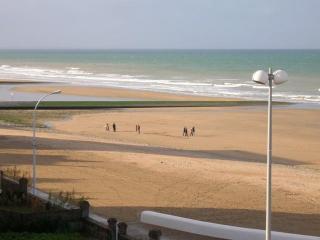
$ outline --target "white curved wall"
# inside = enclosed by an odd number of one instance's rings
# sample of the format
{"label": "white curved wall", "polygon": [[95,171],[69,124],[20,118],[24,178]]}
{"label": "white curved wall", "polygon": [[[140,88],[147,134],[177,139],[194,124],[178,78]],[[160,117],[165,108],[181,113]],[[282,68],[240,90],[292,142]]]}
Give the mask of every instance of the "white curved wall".
{"label": "white curved wall", "polygon": [[[200,235],[225,239],[236,240],[265,240],[265,231],[256,229],[244,228],[226,225],[212,223],[189,219],[165,214],[149,211],[143,211],[140,217],[140,221],[143,223],[155,225],[167,228]],[[320,237],[309,236],[277,232],[272,231],[272,240],[320,240]]]}

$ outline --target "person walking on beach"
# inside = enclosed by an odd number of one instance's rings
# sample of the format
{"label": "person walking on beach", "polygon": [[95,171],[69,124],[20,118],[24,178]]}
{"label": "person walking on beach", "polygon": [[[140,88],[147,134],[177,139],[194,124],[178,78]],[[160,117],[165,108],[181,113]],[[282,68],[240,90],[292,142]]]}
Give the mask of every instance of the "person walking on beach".
{"label": "person walking on beach", "polygon": [[109,125],[110,124],[106,123],[105,128],[106,131],[109,131]]}
{"label": "person walking on beach", "polygon": [[187,127],[184,127],[183,132],[183,136],[188,136],[188,131]]}
{"label": "person walking on beach", "polygon": [[191,129],[190,136],[195,136],[195,128],[194,125]]}
{"label": "person walking on beach", "polygon": [[137,131],[139,135],[141,133],[141,129],[140,125],[137,125]]}
{"label": "person walking on beach", "polygon": [[112,126],[113,128],[113,132],[116,132],[116,124],[114,122]]}

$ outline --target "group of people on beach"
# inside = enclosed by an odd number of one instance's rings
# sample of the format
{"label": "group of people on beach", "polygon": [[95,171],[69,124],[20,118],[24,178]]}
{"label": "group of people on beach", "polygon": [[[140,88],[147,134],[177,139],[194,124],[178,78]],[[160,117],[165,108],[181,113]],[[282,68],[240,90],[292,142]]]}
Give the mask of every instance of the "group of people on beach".
{"label": "group of people on beach", "polygon": [[[189,128],[185,127],[183,129],[183,136],[189,136],[188,129]],[[195,136],[195,127],[193,126],[190,131],[190,136]]]}
{"label": "group of people on beach", "polygon": [[[136,131],[139,135],[141,132],[141,128],[140,124],[137,124],[136,127]],[[117,131],[117,127],[115,123],[113,123],[112,126],[112,131],[115,132]],[[106,123],[105,126],[105,131],[110,131],[109,123]]]}
{"label": "group of people on beach", "polygon": [[[117,128],[115,122],[114,124],[113,122],[112,127],[113,132],[116,132]],[[110,124],[106,123],[105,128],[106,131],[110,131],[109,125]]]}
{"label": "group of people on beach", "polygon": [[[190,130],[190,135],[188,129],[189,128],[185,127],[183,129],[183,136],[195,136],[195,126],[193,126]],[[141,128],[140,124],[136,124],[136,126],[135,131],[139,134],[141,134]],[[115,132],[117,131],[117,127],[115,123],[113,123],[112,126],[112,131]],[[106,123],[105,126],[105,131],[110,131],[109,123]]]}

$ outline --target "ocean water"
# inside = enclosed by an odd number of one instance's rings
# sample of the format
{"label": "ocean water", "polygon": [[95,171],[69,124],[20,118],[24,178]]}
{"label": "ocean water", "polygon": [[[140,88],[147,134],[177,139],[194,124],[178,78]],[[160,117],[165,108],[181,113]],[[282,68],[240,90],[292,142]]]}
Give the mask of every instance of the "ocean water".
{"label": "ocean water", "polygon": [[260,69],[267,70],[271,66],[274,70],[285,69],[289,75],[289,81],[282,85],[274,87],[274,99],[295,102],[320,104],[320,50],[89,50],[48,51],[14,50],[7,51],[1,50],[0,55],[0,79],[21,79],[26,80],[60,82],[92,86],[106,86],[166,92],[182,93],[207,96],[232,97],[251,99],[266,99],[268,92],[266,87],[253,83],[251,79],[253,72]]}

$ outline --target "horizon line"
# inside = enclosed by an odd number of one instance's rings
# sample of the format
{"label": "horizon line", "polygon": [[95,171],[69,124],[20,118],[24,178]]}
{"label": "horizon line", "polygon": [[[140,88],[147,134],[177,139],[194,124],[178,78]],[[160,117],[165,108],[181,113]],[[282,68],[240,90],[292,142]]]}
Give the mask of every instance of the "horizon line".
{"label": "horizon line", "polygon": [[140,50],[151,51],[162,51],[175,50],[179,51],[206,50],[222,51],[233,50],[244,50],[248,51],[253,50],[263,50],[261,51],[270,50],[320,50],[320,48],[0,48],[0,51],[80,51],[132,51],[136,51]]}

